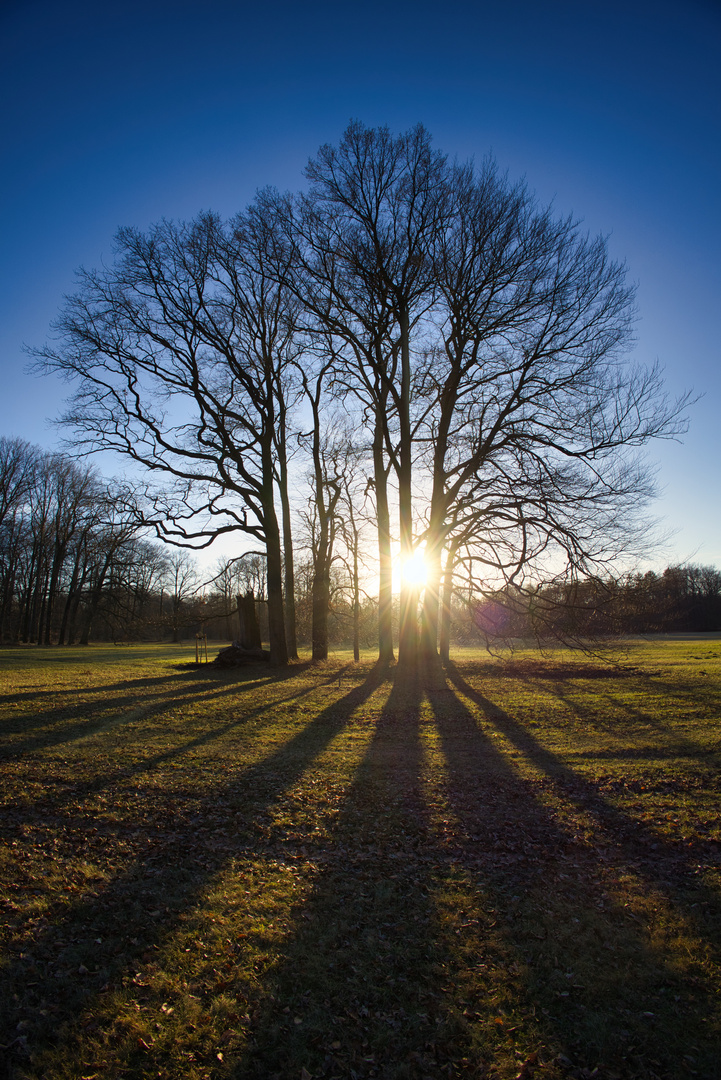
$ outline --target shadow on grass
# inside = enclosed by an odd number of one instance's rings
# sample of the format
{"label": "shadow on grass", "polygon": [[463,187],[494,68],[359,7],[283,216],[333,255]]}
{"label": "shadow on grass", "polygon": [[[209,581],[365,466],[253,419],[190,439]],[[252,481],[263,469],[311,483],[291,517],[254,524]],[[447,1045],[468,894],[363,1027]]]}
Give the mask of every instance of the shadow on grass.
{"label": "shadow on grass", "polygon": [[[485,1074],[492,1065],[515,1077],[520,1063],[541,1051],[547,1076],[582,1075],[574,1068],[630,1078],[674,1077],[690,1031],[701,1032],[713,1000],[710,987],[690,988],[652,947],[640,925],[606,894],[596,875],[596,856],[558,822],[454,694],[446,689],[426,692],[449,771],[442,795],[457,825],[444,835],[432,818],[421,737],[423,694],[418,685],[396,680],[320,865],[314,889],[296,918],[286,944],[284,961],[266,975],[267,1002],[253,1030],[250,1047],[231,1071],[237,1080],[279,1080],[306,1071],[316,1077],[434,1077]],[[714,1041],[711,1034],[705,1046],[694,1049],[699,1075],[713,1077]],[[660,1047],[657,1014],[669,1004],[672,1013],[668,1047]],[[500,713],[485,701],[497,727]],[[684,1015],[680,1017],[674,997],[683,1002]],[[464,949],[458,939],[473,934]]]}
{"label": "shadow on grass", "polygon": [[[127,827],[126,867],[108,882],[93,882],[77,900],[58,901],[35,920],[32,950],[14,949],[3,967],[3,993],[0,1008],[0,1039],[27,1076],[39,1075],[28,1064],[28,1053],[37,1053],[69,1031],[72,1038],[73,1021],[104,994],[137,971],[148,951],[172,935],[184,913],[195,905],[210,880],[250,847],[257,852],[264,818],[269,809],[318,757],[378,686],[380,674],[374,671],[368,679],[318,713],[315,718],[269,755],[246,768],[234,769],[230,762],[225,780],[201,791],[192,813],[185,816],[173,793],[154,792],[144,798],[144,813]],[[79,848],[93,823],[92,818],[80,818]],[[15,1076],[10,1058],[6,1075]],[[20,1039],[16,1036],[19,1022],[24,1033]],[[26,900],[38,890],[28,889]],[[10,904],[13,916],[19,905]]]}
{"label": "shadow on grass", "polygon": [[[616,737],[633,735],[638,738],[645,736],[652,738],[673,731],[673,722],[660,720],[650,711],[637,707],[626,698],[607,692],[600,694],[596,689],[593,699],[593,707],[578,701],[575,696],[578,692],[578,687],[571,687],[565,679],[560,679],[551,685],[543,685],[540,681],[520,676],[530,690],[537,689],[541,692],[556,697],[575,718],[592,730]],[[705,751],[688,740],[684,740],[685,750],[693,749],[700,753]],[[646,685],[644,692],[659,693],[658,688]],[[668,687],[667,694],[672,697],[672,689]]]}
{"label": "shadow on grass", "polygon": [[[706,1041],[692,1052],[696,1074],[711,1078],[718,1063],[718,1025],[716,988],[668,963],[663,938],[652,940],[651,928],[613,897],[613,884],[629,873],[641,881],[641,894],[652,890],[666,900],[678,923],[669,930],[671,939],[684,924],[718,958],[719,897],[698,878],[698,864],[689,860],[680,843],[672,844],[604,800],[586,781],[535,740],[526,728],[450,669],[452,684],[480,708],[490,724],[551,780],[558,797],[594,820],[591,839],[578,835],[540,801],[537,786],[522,777],[510,759],[498,749],[459,700],[449,717],[446,698],[429,692],[449,769],[446,799],[462,830],[458,857],[475,872],[481,886],[490,890],[508,928],[509,939],[527,966],[527,985],[542,1014],[553,1020],[562,1050],[588,1067],[615,1067],[624,1077],[684,1076],[683,1055],[689,1050],[689,1037]],[[707,918],[701,918],[696,905],[706,906]]]}
{"label": "shadow on grass", "polygon": [[[652,948],[645,928],[608,893],[609,874],[632,871],[660,890],[693,866],[662,849],[649,855],[649,843],[659,839],[616,809],[532,737],[524,727],[453,672],[454,684],[524,756],[553,781],[555,794],[594,817],[598,836],[591,846],[562,823],[450,688],[422,691],[421,683],[396,677],[368,738],[367,746],[328,836],[316,841],[313,818],[299,822],[293,836],[273,831],[273,810],[391,675],[376,668],[366,680],[332,703],[269,754],[246,767],[227,762],[227,776],[180,802],[177,789],[138,793],[145,812],[125,824],[130,853],[126,870],[74,902],[59,903],[35,924],[32,948],[12,957],[2,972],[6,991],[0,1035],[27,1079],[41,1077],[44,1057],[27,1058],[56,1041],[72,1067],[93,1074],[91,1039],[75,1021],[101,1008],[104,996],[129,983],[143,1007],[163,1008],[138,975],[153,950],[165,948],[220,874],[235,874],[244,857],[307,865],[309,886],[301,906],[292,911],[279,962],[259,972],[260,992],[245,1050],[221,1063],[214,1047],[207,1047],[203,1075],[250,1080],[293,1077],[380,1077],[397,1080],[486,1075],[492,1062],[513,1078],[528,1051],[543,1048],[547,1080],[575,1074],[570,1063],[551,1060],[559,1051],[605,1076],[674,1080],[687,1074],[678,1061],[689,1031],[697,1039],[713,1009],[711,989],[701,981],[692,984],[666,963],[663,948]],[[135,1043],[114,1076],[140,1078],[162,1074],[163,1061]],[[693,1051],[697,1076],[714,1077],[715,1046],[710,1036]],[[443,775],[429,767],[431,738],[436,738],[447,768]],[[210,1010],[216,988],[194,990]],[[224,725],[198,737],[208,743],[220,738]],[[17,1044],[18,1022],[28,1043]],[[133,776],[151,767],[143,760]]]}
{"label": "shadow on grass", "polygon": [[[551,781],[561,796],[594,819],[597,830],[595,834],[596,851],[623,843],[625,860],[652,882],[664,886],[686,880],[696,892],[703,889],[698,874],[704,856],[715,862],[721,854],[718,845],[712,843],[690,854],[686,842],[681,839],[672,841],[612,804],[600,795],[595,786],[564,763],[554,754],[540,744],[527,728],[469,684],[457,670],[453,668],[448,673],[453,685],[478,706],[499,732]],[[707,899],[717,899],[716,894],[710,892]]]}
{"label": "shadow on grass", "polygon": [[[9,742],[0,753],[0,760],[37,749],[58,746],[104,732],[113,726],[151,717],[172,708],[192,703],[200,699],[207,701],[277,685],[304,671],[310,665],[299,665],[292,670],[286,669],[277,674],[268,674],[266,670],[243,671],[244,678],[232,672],[225,675],[219,688],[213,689],[221,680],[217,671],[214,678],[202,679],[196,675],[191,682],[184,676],[162,676],[136,680],[95,688],[81,688],[82,700],[76,704],[43,711],[36,716],[22,715],[14,719],[0,722],[0,736],[7,737],[40,727],[35,735]],[[138,693],[155,684],[165,687],[171,679],[175,683],[168,689],[153,693],[144,699],[147,704],[138,705]],[[88,719],[88,712],[92,710],[95,699],[103,714],[95,720]],[[56,690],[46,692],[54,697],[58,694]],[[128,691],[120,696],[118,690]],[[72,688],[65,693],[73,694]]]}
{"label": "shadow on grass", "polygon": [[[76,686],[69,684],[44,690],[20,691],[0,696],[0,704],[18,704],[55,698],[60,694],[82,693],[85,699],[101,698],[122,691],[127,692],[145,689],[154,685],[166,685],[171,681],[193,681],[203,685],[232,680],[238,682],[249,679],[257,681],[261,678],[267,681],[293,677],[299,668],[268,671],[268,665],[257,664],[236,670],[230,669],[205,671],[212,666],[192,664],[167,664],[163,674],[159,675],[126,679],[113,683],[104,682],[98,685],[89,685],[81,682]],[[46,715],[54,715],[51,710]],[[61,715],[63,710],[57,710]]]}
{"label": "shadow on grass", "polygon": [[[574,717],[588,730],[620,738],[627,744],[630,736],[639,743],[644,737],[648,740],[644,744],[631,747],[627,745],[615,749],[593,750],[587,755],[600,760],[646,758],[650,760],[662,761],[672,758],[695,759],[705,765],[708,754],[718,752],[718,745],[708,746],[683,736],[673,738],[674,721],[657,721],[652,712],[638,708],[627,699],[607,692],[603,695],[595,694],[592,707],[575,699],[576,688],[571,688],[566,681],[559,681],[551,688],[544,686],[542,690],[555,696]],[[682,718],[688,706],[685,693],[679,695],[677,686],[665,686],[663,690],[669,702],[675,702],[679,714]],[[663,692],[646,677],[647,685],[643,690],[659,695]],[[603,704],[607,702],[615,718],[606,720],[603,715]],[[713,704],[705,704],[710,721],[715,716]],[[658,736],[666,737],[666,743],[659,745]],[[698,692],[693,704],[698,709]],[[534,682],[524,679],[531,689]],[[578,752],[579,757],[585,756],[583,752]]]}
{"label": "shadow on grass", "polygon": [[431,896],[434,873],[442,854],[432,832],[422,781],[424,765],[420,734],[421,693],[416,680],[405,682],[396,677],[325,849],[312,892],[296,915],[282,962],[266,974],[267,1005],[253,1029],[249,1049],[231,1069],[236,1080],[296,1077],[305,1069],[315,1077],[415,1077],[438,1074],[437,1046],[443,1043],[443,1064],[464,1057],[460,1044],[451,1050],[448,1031],[440,1032],[439,989],[448,956],[435,934]]}

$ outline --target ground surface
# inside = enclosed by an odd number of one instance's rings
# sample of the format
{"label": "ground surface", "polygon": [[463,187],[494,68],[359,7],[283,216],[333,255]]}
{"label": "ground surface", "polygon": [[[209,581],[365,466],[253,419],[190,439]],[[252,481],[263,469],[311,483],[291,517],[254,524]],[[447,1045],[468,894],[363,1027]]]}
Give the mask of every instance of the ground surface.
{"label": "ground surface", "polygon": [[721,1073],[721,852],[719,814],[721,747],[721,641],[632,643],[616,666],[566,653],[518,655],[507,665],[481,654],[462,653],[444,685],[428,691],[340,654],[322,668],[299,665],[280,675],[263,665],[229,673],[194,667],[188,647],[1,650],[0,655],[0,909],[2,913],[1,1077],[54,1080],[164,1078],[438,1078],[717,1078]]}

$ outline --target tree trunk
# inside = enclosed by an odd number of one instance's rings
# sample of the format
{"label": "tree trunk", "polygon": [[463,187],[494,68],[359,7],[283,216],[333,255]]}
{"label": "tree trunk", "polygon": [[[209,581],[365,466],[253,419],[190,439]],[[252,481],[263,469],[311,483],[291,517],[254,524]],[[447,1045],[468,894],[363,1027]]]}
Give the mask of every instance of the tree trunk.
{"label": "tree trunk", "polygon": [[354,660],[357,664],[360,659],[360,590],[359,573],[358,540],[357,532],[354,532],[353,561],[353,648]]}
{"label": "tree trunk", "polygon": [[66,636],[67,644],[73,644],[75,635],[75,629],[78,613],[82,599],[82,593],[87,579],[88,571],[87,563],[85,563],[78,583],[75,590],[69,609]]}
{"label": "tree trunk", "polygon": [[328,656],[329,640],[328,620],[330,605],[330,571],[333,557],[334,531],[331,521],[337,499],[331,497],[328,507],[326,503],[326,487],[319,447],[317,443],[314,449],[315,467],[316,507],[318,523],[318,531],[312,587],[312,660],[326,660]]}
{"label": "tree trunk", "polygon": [[44,644],[50,647],[52,634],[52,622],[62,568],[65,561],[68,541],[55,539],[54,554],[48,589],[45,617]]}
{"label": "tree trunk", "polygon": [[111,551],[107,553],[103,564],[97,575],[96,579],[92,587],[88,603],[88,608],[80,638],[79,644],[86,646],[89,644],[89,639],[93,621],[99,605],[105,580],[112,561],[114,552]]}
{"label": "tree trunk", "polygon": [[392,561],[389,506],[388,505],[387,472],[383,456],[383,440],[382,417],[376,420],[373,449],[375,490],[379,556],[379,606],[378,617],[379,639],[379,662],[383,664],[391,664],[394,658],[393,643],[392,608]]}
{"label": "tree trunk", "polygon": [[[2,610],[0,617],[0,641],[4,642],[7,635],[9,618],[12,613],[13,602],[15,595],[15,582],[16,566],[15,562],[11,562],[8,567],[3,589]],[[17,638],[17,626],[13,637]],[[15,558],[12,554],[10,558]]]}
{"label": "tree trunk", "polygon": [[67,596],[63,609],[58,639],[58,645],[64,645],[67,631],[70,612],[78,585],[83,548],[83,544],[78,544],[70,582],[68,586]]}
{"label": "tree trunk", "polygon": [[27,644],[31,641],[32,621],[38,580],[40,571],[37,542],[34,542],[31,552],[30,561],[25,580],[26,586],[24,591],[22,609],[20,619],[20,636],[23,643]]}
{"label": "tree trunk", "polygon": [[445,566],[442,578],[442,585],[440,609],[440,661],[446,668],[450,662],[450,643],[451,605],[454,573],[458,544],[452,541],[449,545]]}
{"label": "tree trunk", "polygon": [[44,566],[43,550],[40,546],[35,566],[35,578],[27,620],[27,630],[25,641],[30,643],[34,641],[40,642],[39,633],[44,605],[47,576]]}
{"label": "tree trunk", "polygon": [[35,633],[35,636],[38,646],[44,643],[43,633],[45,624],[45,616],[47,611],[48,601],[48,594],[49,574],[47,570],[44,575],[43,582],[42,591]]}
{"label": "tree trunk", "polygon": [[260,648],[262,643],[259,623],[257,613],[255,596],[252,590],[248,590],[245,596],[237,595],[237,606],[239,621],[239,644],[241,648],[250,650]]}
{"label": "tree trunk", "polygon": [[[18,547],[14,519],[6,535],[6,550],[7,556],[6,571],[3,584],[2,609],[0,613],[0,641],[5,641],[8,630],[8,624],[14,604],[16,580],[18,565]],[[19,627],[15,624],[13,637],[17,640]]]}
{"label": "tree trunk", "polygon": [[270,657],[271,663],[281,666],[288,664],[288,655],[285,628],[283,597],[283,580],[280,531],[273,501],[273,490],[272,483],[267,483],[267,496],[263,511],[266,546],[267,568],[268,615]]}
{"label": "tree trunk", "polygon": [[312,660],[317,661],[327,660],[328,656],[328,620],[330,597],[330,586],[327,562],[327,557],[319,554],[318,563],[314,574],[312,586]]}
{"label": "tree trunk", "polygon": [[330,562],[332,556],[328,513],[325,501],[326,494],[325,479],[320,456],[320,441],[319,420],[316,404],[314,443],[315,496],[318,530],[312,586],[312,660],[323,661],[328,658],[328,618],[330,599]]}
{"label": "tree trunk", "polygon": [[[400,437],[398,478],[399,492],[400,555],[402,569],[413,557],[412,474],[412,447],[410,413],[410,361],[408,312],[403,308],[399,318],[401,337],[401,387],[399,417]],[[418,605],[419,593],[416,585],[407,581],[401,570],[400,617],[398,664],[407,671],[416,667],[418,656]]]}
{"label": "tree trunk", "polygon": [[[422,614],[421,647],[422,662],[425,670],[439,669],[443,661],[438,652],[439,625],[442,621],[441,612],[441,587],[446,585],[441,566],[442,554],[448,530],[448,497],[446,489],[447,481],[445,467],[450,427],[457,398],[459,376],[458,365],[454,365],[445,382],[439,400],[440,408],[433,455],[433,474],[430,510],[425,555],[427,578]],[[453,555],[449,556],[451,569],[457,548],[452,546]],[[463,356],[462,346],[458,347],[457,354]],[[446,639],[446,659],[449,645]]]}
{"label": "tree trunk", "polygon": [[285,583],[285,612],[287,651],[290,659],[297,659],[298,655],[297,648],[294,563],[292,536],[291,513],[288,491],[288,476],[285,439],[285,419],[283,414],[282,421],[283,433],[279,443],[279,490],[281,503],[284,559]]}
{"label": "tree trunk", "polygon": [[448,527],[446,523],[446,503],[442,493],[442,480],[434,478],[434,491],[432,496],[425,552],[426,573],[427,577],[424,595],[421,628],[421,657],[424,670],[428,671],[440,668],[438,649],[439,624],[441,603],[442,555]]}
{"label": "tree trunk", "polygon": [[428,671],[439,666],[438,645],[439,619],[441,579],[441,557],[436,544],[426,545],[425,559],[426,565],[426,583],[424,593],[422,613],[420,655],[423,670]]}

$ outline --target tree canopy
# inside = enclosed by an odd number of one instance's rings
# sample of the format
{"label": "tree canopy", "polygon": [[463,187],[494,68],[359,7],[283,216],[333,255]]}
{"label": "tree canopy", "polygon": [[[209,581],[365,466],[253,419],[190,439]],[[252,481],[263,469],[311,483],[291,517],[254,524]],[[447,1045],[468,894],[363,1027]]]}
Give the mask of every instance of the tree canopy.
{"label": "tree canopy", "polygon": [[[82,449],[114,449],[147,472],[143,519],[168,541],[201,546],[230,530],[266,558],[271,655],[280,664],[288,658],[294,553],[289,476],[297,497],[305,454],[311,464],[307,497],[314,510],[314,655],[322,657],[335,544],[371,505],[377,540],[379,651],[385,661],[393,656],[391,600],[394,574],[400,577],[399,663],[434,665],[447,651],[451,599],[459,575],[482,590],[598,574],[637,548],[654,478],[638,451],[652,439],[674,437],[684,429],[684,401],[668,402],[658,369],[645,370],[631,363],[635,296],[624,265],[610,258],[605,238],[588,236],[577,221],[540,205],[524,182],[512,182],[489,158],[479,167],[448,162],[421,126],[400,135],[352,122],[337,146],[323,146],[307,165],[307,188],[297,196],[266,189],[229,223],[205,212],[189,223],[163,222],[147,231],[120,229],[111,266],[84,272],[56,323],[56,341],[34,353],[40,367],[69,377],[74,391],[65,419]],[[328,434],[343,413],[354,453],[328,454]],[[426,587],[392,566],[397,541],[401,568],[424,553]]]}

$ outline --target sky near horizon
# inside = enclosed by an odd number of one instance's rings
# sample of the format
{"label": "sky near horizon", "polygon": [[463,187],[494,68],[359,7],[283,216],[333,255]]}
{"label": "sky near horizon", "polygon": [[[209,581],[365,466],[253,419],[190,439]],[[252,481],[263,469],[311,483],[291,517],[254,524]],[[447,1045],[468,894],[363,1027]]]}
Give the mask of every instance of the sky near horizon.
{"label": "sky near horizon", "polygon": [[79,0],[1,0],[0,9],[1,154],[0,434],[18,436],[49,449],[59,446],[60,434],[48,421],[62,411],[64,384],[27,373],[22,344],[42,345],[78,266],[92,267],[112,258],[113,236],[120,225],[146,227],[162,218],[186,219],[207,208],[228,217],[248,203],[259,187],[301,188],[304,165],[323,142],[337,143],[350,118],[401,132],[421,121],[450,158],[482,160],[489,151],[513,179],[524,176],[541,201],[582,219],[591,233],[607,233],[612,256],[627,260],[630,279],[638,284],[637,362],[663,365],[670,396],[689,390],[699,395],[684,442],[651,445],[662,495],[654,508],[670,538],[653,565],[686,560],[721,565],[721,370],[718,324],[721,307],[721,3],[717,0],[585,3],[580,0],[519,1],[511,5],[464,0],[343,4],[279,2],[261,5],[229,0],[113,0],[99,8]]}

